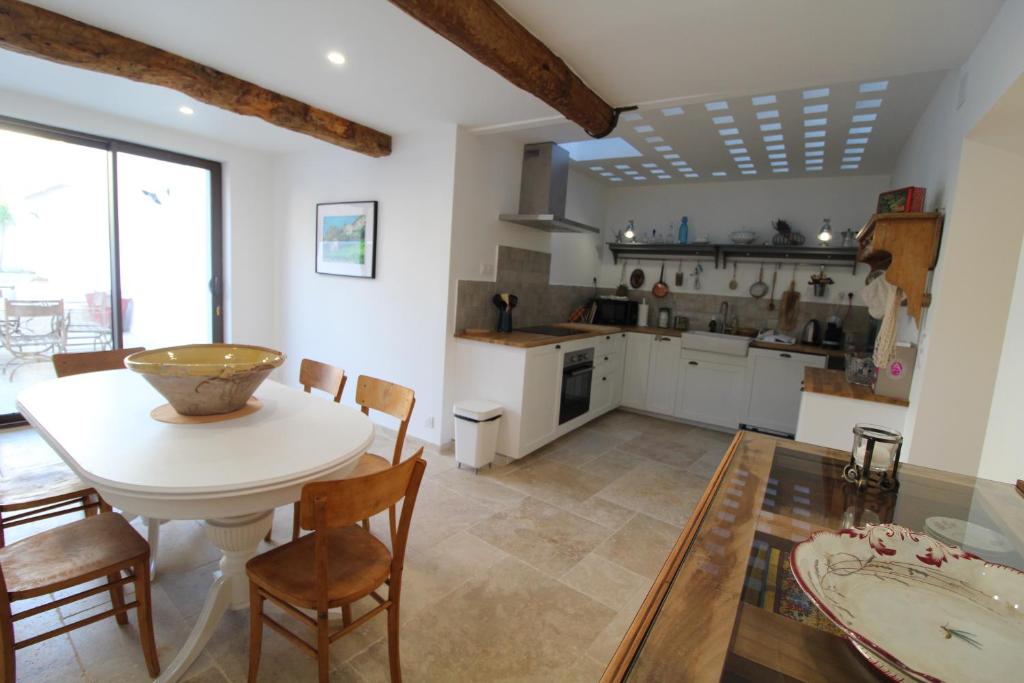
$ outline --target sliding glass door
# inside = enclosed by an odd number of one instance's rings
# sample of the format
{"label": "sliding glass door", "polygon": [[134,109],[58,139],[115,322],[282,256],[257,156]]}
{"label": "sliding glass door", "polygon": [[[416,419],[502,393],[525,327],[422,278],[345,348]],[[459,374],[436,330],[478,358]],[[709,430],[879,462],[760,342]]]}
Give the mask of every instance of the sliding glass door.
{"label": "sliding glass door", "polygon": [[16,395],[26,385],[53,377],[51,358],[54,353],[209,342],[222,340],[220,185],[219,163],[111,140],[0,118],[0,403],[0,421],[17,420]]}

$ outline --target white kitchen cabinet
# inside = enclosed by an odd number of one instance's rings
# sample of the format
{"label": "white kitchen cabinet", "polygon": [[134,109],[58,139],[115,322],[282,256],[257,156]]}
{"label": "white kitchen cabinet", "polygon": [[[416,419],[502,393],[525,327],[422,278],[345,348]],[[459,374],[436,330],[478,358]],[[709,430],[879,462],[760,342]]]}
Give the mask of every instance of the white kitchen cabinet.
{"label": "white kitchen cabinet", "polygon": [[681,338],[654,334],[651,348],[646,397],[644,409],[650,412],[665,415],[672,415],[674,411],[679,371],[681,344]]}
{"label": "white kitchen cabinet", "polygon": [[807,367],[825,368],[827,361],[826,356],[764,349],[751,349],[748,361],[748,380],[750,384],[750,393],[742,423],[754,427],[790,435],[796,434],[800,408],[801,392],[804,372]]}
{"label": "white kitchen cabinet", "polygon": [[631,333],[626,333],[626,341],[623,368],[623,376],[621,396],[621,405],[641,410],[646,410],[648,382],[648,376],[651,360],[651,354],[654,335],[643,333]]}
{"label": "white kitchen cabinet", "polygon": [[676,389],[674,415],[684,419],[735,429],[739,423],[747,395],[746,388],[746,359],[695,351],[684,351],[681,355]]}
{"label": "white kitchen cabinet", "polygon": [[624,369],[625,365],[626,346],[627,342],[626,333],[620,333],[615,340],[613,348],[618,359],[618,372],[612,379],[612,398],[610,402],[610,407],[616,407],[621,404],[623,396],[625,373]]}
{"label": "white kitchen cabinet", "polygon": [[520,430],[521,447],[526,453],[546,442],[555,432],[558,426],[558,412],[560,385],[562,374],[561,352],[558,346],[551,345],[527,350],[524,369],[522,415]]}

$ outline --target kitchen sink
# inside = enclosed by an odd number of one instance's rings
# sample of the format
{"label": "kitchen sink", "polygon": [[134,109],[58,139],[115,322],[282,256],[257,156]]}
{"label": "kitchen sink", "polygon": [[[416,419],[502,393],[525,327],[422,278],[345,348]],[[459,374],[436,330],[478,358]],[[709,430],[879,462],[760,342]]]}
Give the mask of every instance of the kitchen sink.
{"label": "kitchen sink", "polygon": [[681,335],[682,348],[687,349],[744,357],[748,355],[748,349],[752,340],[750,337],[699,331],[686,332]]}

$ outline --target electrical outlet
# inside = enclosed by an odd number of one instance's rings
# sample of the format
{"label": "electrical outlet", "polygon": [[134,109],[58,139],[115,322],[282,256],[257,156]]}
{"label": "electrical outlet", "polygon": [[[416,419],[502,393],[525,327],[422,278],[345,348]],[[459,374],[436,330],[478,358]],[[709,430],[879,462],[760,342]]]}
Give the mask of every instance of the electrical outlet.
{"label": "electrical outlet", "polygon": [[428,429],[433,429],[435,426],[435,418],[433,417],[428,417],[425,421],[425,427]]}

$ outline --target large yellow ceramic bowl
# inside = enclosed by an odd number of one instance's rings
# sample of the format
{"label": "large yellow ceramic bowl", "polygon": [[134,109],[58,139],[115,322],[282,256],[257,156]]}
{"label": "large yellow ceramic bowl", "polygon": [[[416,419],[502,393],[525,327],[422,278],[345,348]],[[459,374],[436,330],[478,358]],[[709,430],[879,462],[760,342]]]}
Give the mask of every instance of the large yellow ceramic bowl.
{"label": "large yellow ceramic bowl", "polygon": [[231,412],[241,409],[270,372],[284,362],[285,356],[281,352],[264,347],[227,344],[197,344],[140,351],[129,356],[124,360],[127,368],[142,375],[171,405],[179,414],[190,416],[217,415]]}

